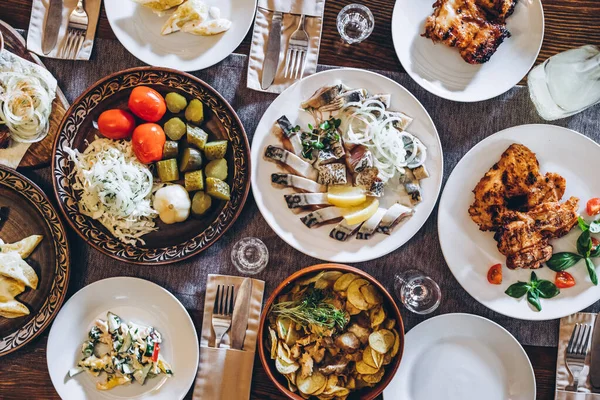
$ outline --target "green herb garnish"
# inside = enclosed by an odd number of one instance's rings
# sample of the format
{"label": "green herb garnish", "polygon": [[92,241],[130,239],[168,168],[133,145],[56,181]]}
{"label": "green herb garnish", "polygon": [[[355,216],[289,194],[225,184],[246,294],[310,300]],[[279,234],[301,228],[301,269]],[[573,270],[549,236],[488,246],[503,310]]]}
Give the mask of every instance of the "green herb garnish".
{"label": "green herb garnish", "polygon": [[316,149],[317,150],[329,149],[332,144],[340,140],[340,136],[337,131],[337,128],[341,125],[341,120],[332,117],[318,125],[318,129],[316,129],[310,124],[308,124],[309,132],[302,132],[301,136],[303,149],[302,152],[302,156],[307,159],[312,160],[312,151]]}
{"label": "green herb garnish", "polygon": [[270,312],[276,315],[288,318],[293,321],[304,326],[312,324],[331,329],[337,326],[343,330],[347,322],[346,313],[326,301],[328,297],[326,293],[322,290],[310,286],[301,298],[296,300],[277,303],[272,306]]}
{"label": "green herb garnish", "polygon": [[560,292],[557,286],[553,283],[547,280],[540,280],[532,270],[530,281],[528,282],[523,282],[519,281],[509,286],[505,292],[508,295],[514,298],[520,298],[525,295],[527,295],[527,301],[539,311],[542,309],[540,301],[539,302],[540,297],[548,299],[557,296]]}

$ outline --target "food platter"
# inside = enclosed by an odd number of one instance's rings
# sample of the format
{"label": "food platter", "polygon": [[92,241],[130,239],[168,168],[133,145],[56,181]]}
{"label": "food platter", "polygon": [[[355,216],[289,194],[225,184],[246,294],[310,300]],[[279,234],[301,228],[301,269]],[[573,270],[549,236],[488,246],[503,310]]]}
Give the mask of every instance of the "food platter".
{"label": "food platter", "polygon": [[[338,262],[356,262],[370,260],[380,257],[400,247],[414,235],[425,222],[433,209],[440,189],[443,170],[443,159],[441,147],[436,129],[425,109],[407,90],[392,80],[371,72],[351,69],[320,72],[302,80],[286,90],[272,103],[263,116],[255,132],[252,146],[253,176],[252,183],[254,197],[263,216],[272,229],[286,242],[303,253],[321,259]],[[272,184],[273,174],[282,173],[283,169],[275,163],[269,161],[265,156],[268,146],[281,146],[280,138],[274,133],[276,122],[284,112],[290,122],[304,126],[312,121],[309,116],[298,106],[324,86],[335,85],[340,83],[350,89],[364,88],[371,94],[386,93],[391,95],[390,110],[401,111],[414,119],[406,130],[419,139],[427,149],[427,158],[426,165],[430,177],[421,181],[423,197],[421,202],[414,207],[414,214],[394,229],[390,235],[376,234],[369,239],[358,243],[355,237],[342,242],[331,238],[332,224],[326,224],[308,229],[306,224],[286,206],[284,195],[291,195],[296,192],[290,188],[281,189]],[[390,207],[394,200],[385,206]],[[382,203],[386,201],[384,195]]]}
{"label": "food platter", "polygon": [[105,4],[107,18],[117,38],[126,49],[137,58],[150,65],[178,69],[184,71],[195,71],[209,67],[221,61],[235,50],[245,37],[253,22],[257,4],[257,0],[238,0],[216,1],[212,0],[205,2],[211,6],[216,6],[220,8],[222,17],[229,19],[232,23],[230,29],[224,33],[212,36],[196,36],[182,32],[178,32],[165,36],[161,35],[161,29],[168,16],[159,16],[149,9],[133,1],[107,0]]}
{"label": "food platter", "polygon": [[541,48],[544,34],[544,17],[541,1],[517,2],[514,13],[506,19],[506,27],[512,36],[505,39],[488,61],[482,64],[472,65],[464,61],[456,48],[451,48],[441,43],[434,43],[428,38],[421,36],[425,31],[425,19],[433,13],[432,1],[415,2],[410,0],[398,0],[395,4],[392,20],[392,37],[397,55],[407,73],[420,85],[431,93],[446,99],[463,102],[471,102],[480,101],[495,97],[505,92],[520,82],[533,65]]}
{"label": "food platter", "polygon": [[[189,257],[202,251],[214,243],[236,220],[245,202],[249,187],[249,146],[241,122],[229,104],[213,89],[202,81],[188,74],[164,68],[142,67],[118,72],[103,79],[84,92],[72,105],[61,125],[60,132],[54,145],[53,182],[56,196],[60,206],[69,223],[84,240],[103,253],[119,260],[140,264],[152,265],[172,263]],[[164,96],[169,91],[197,99],[203,104],[205,116],[201,126],[215,138],[227,140],[229,144],[225,157],[231,171],[226,180],[231,189],[231,199],[214,206],[200,218],[189,218],[184,222],[168,225],[156,222],[158,230],[142,236],[146,244],[126,244],[118,240],[98,222],[81,214],[78,203],[81,193],[74,189],[73,163],[68,149],[76,149],[81,152],[100,134],[94,127],[95,122],[103,111],[114,108],[126,108],[128,99],[134,87],[143,86],[155,90]]]}
{"label": "food platter", "polygon": [[[196,377],[196,372],[199,361],[199,346],[195,328],[189,315],[181,303],[170,292],[155,284],[138,278],[118,277],[95,282],[77,292],[65,305],[59,314],[49,334],[47,348],[47,360],[48,368],[53,385],[62,399],[100,398],[113,399],[127,398],[178,399],[184,398]],[[154,327],[162,336],[160,352],[171,365],[175,373],[169,378],[160,375],[146,381],[143,386],[136,383],[116,387],[108,391],[100,391],[96,389],[96,382],[103,381],[84,372],[66,380],[67,373],[81,358],[81,342],[85,340],[88,332],[97,318],[106,318],[107,311],[112,311],[126,321],[131,321],[139,325]]]}
{"label": "food platter", "polygon": [[398,372],[383,393],[385,397],[415,400],[441,398],[449,400],[476,400],[484,398],[491,400],[509,399],[520,400],[532,400],[536,398],[536,385],[534,371],[525,351],[517,340],[506,330],[492,321],[476,315],[456,313],[437,316],[420,323],[406,334],[406,344],[404,358]]}
{"label": "food platter", "polygon": [[[510,285],[518,281],[526,282],[530,281],[531,269],[520,269],[510,270],[504,266],[508,260],[498,251],[493,232],[482,232],[469,216],[469,207],[473,202],[474,194],[470,191],[512,143],[523,144],[536,154],[541,171],[559,173],[566,181],[566,190],[560,202],[565,202],[571,195],[579,198],[578,212],[584,217],[590,219],[584,212],[586,201],[600,194],[600,185],[594,173],[599,166],[600,146],[590,139],[569,129],[550,125],[522,125],[503,130],[483,140],[470,150],[457,165],[448,180],[440,201],[438,217],[438,232],[442,251],[450,269],[460,284],[473,298],[492,310],[510,317],[528,320],[546,320],[559,318],[580,311],[600,299],[600,289],[591,282],[583,262],[567,270],[576,280],[576,286],[560,290],[558,297],[541,299],[542,310],[538,312],[528,304],[525,298],[517,299],[510,297],[504,293]],[[572,252],[581,230],[575,225],[569,233],[559,239],[551,239],[554,253],[567,251]],[[504,272],[502,283],[498,285],[490,284],[486,278],[489,267],[496,264],[502,264]],[[554,282],[556,273],[547,266],[534,270],[538,278]],[[573,151],[565,152],[561,150],[566,142]]]}
{"label": "food platter", "polygon": [[26,305],[29,310],[29,315],[12,319],[0,317],[0,357],[19,349],[41,334],[52,321],[60,308],[67,292],[70,272],[70,256],[66,233],[58,214],[41,189],[28,179],[11,169],[0,166],[0,205],[8,208],[8,216],[0,231],[0,238],[6,243],[13,243],[31,235],[42,235],[43,239],[26,261],[33,268],[39,279],[36,290],[28,288],[21,294],[17,296],[17,300]]}

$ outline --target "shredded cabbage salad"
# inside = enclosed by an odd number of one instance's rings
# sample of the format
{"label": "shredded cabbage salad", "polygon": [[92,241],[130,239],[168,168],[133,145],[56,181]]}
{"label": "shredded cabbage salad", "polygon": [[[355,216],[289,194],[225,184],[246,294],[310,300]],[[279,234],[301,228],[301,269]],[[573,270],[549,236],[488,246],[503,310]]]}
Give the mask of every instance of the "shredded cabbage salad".
{"label": "shredded cabbage salad", "polygon": [[372,152],[374,159],[374,165],[379,171],[379,177],[384,183],[398,174],[405,174],[405,168],[415,168],[423,164],[426,159],[426,148],[418,138],[408,132],[399,130],[393,124],[403,122],[396,112],[388,111],[383,103],[375,99],[362,102],[352,102],[345,105],[340,114],[342,121],[343,140],[350,143],[364,145]]}
{"label": "shredded cabbage salad", "polygon": [[134,245],[138,242],[146,244],[140,237],[157,229],[153,220],[158,214],[151,206],[151,198],[153,190],[153,176],[148,167],[137,160],[129,141],[115,141],[104,138],[97,138],[81,153],[75,149],[65,148],[75,166],[73,174],[75,178],[74,189],[80,191],[79,209],[81,213],[99,221],[118,239],[124,243]]}

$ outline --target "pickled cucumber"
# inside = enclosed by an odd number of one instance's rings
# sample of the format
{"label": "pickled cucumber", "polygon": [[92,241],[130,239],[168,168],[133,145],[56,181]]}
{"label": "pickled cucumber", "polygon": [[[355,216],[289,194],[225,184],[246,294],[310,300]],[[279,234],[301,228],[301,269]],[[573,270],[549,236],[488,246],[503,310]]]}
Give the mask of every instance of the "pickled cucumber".
{"label": "pickled cucumber", "polygon": [[228,142],[225,140],[221,140],[219,141],[209,142],[205,144],[204,148],[204,152],[207,159],[212,160],[220,159],[224,157],[226,153],[227,149]]}
{"label": "pickled cucumber", "polygon": [[158,176],[161,182],[168,182],[175,181],[179,179],[179,172],[177,168],[177,160],[173,158],[172,159],[157,161],[156,165]]}
{"label": "pickled cucumber", "polygon": [[188,144],[198,149],[203,150],[208,138],[208,134],[200,128],[191,126],[188,123],[187,128],[187,134],[186,139]]}
{"label": "pickled cucumber", "polygon": [[177,141],[186,133],[186,125],[181,119],[177,117],[173,117],[167,121],[164,125],[164,131],[168,138],[172,140]]}
{"label": "pickled cucumber", "polygon": [[179,146],[177,141],[171,141],[167,140],[163,148],[163,158],[164,160],[168,159],[175,158],[178,156],[178,152]]}
{"label": "pickled cucumber", "polygon": [[203,122],[204,118],[203,109],[203,105],[198,99],[192,99],[189,104],[185,110],[185,118],[190,122],[197,125]]}
{"label": "pickled cucumber", "polygon": [[187,105],[187,101],[186,98],[178,93],[170,92],[165,97],[166,105],[169,111],[173,113],[178,113],[185,109]]}
{"label": "pickled cucumber", "polygon": [[230,200],[230,189],[229,185],[225,182],[217,178],[210,177],[206,179],[206,193],[211,196],[218,199],[225,200]]}
{"label": "pickled cucumber", "polygon": [[204,189],[203,174],[202,170],[196,170],[198,171],[186,172],[184,177],[185,183],[185,188],[188,192],[192,192]]}
{"label": "pickled cucumber", "polygon": [[211,177],[219,179],[225,181],[228,175],[228,168],[227,161],[222,158],[220,159],[211,161],[206,165],[205,169],[205,173],[207,177]]}
{"label": "pickled cucumber", "polygon": [[200,216],[204,214],[211,206],[212,200],[210,196],[201,191],[195,193],[192,200],[192,204],[191,208],[192,210],[192,214],[196,216]]}
{"label": "pickled cucumber", "polygon": [[192,148],[183,148],[182,154],[180,162],[179,167],[180,172],[184,172],[197,170],[202,167],[202,157],[201,153],[197,150]]}

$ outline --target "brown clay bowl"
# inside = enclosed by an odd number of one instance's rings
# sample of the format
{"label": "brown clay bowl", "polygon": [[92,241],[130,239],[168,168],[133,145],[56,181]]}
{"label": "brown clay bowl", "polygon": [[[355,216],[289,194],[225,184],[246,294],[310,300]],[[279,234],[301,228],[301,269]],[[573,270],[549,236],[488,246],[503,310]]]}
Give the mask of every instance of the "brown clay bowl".
{"label": "brown clay bowl", "polygon": [[386,308],[396,320],[400,339],[400,348],[397,355],[390,364],[386,366],[386,372],[382,379],[376,386],[351,393],[347,400],[372,400],[382,393],[397,371],[402,357],[404,345],[404,326],[398,307],[389,292],[376,280],[364,271],[347,265],[330,263],[320,264],[308,267],[294,273],[278,285],[266,302],[261,316],[258,335],[259,339],[258,343],[259,355],[262,365],[270,379],[281,392],[291,399],[298,400],[304,400],[299,394],[292,392],[288,389],[286,379],[278,372],[266,346],[265,341],[268,335],[267,325],[268,321],[267,315],[274,301],[282,291],[295,281],[308,275],[324,271],[340,271],[346,273],[351,272],[367,280],[376,287],[383,295]]}
{"label": "brown clay bowl", "polygon": [[[236,113],[223,97],[203,81],[187,73],[161,67],[140,67],[121,71],[102,79],[90,87],[74,101],[62,121],[53,149],[54,154],[52,166],[54,191],[61,210],[72,228],[89,244],[106,255],[125,262],[147,265],[167,264],[185,259],[201,252],[216,242],[232,225],[239,215],[246,200],[250,184],[250,163],[249,146],[244,128]],[[74,166],[65,150],[67,147],[83,151],[99,132],[92,125],[103,111],[114,108],[127,109],[128,98],[133,88],[141,85],[151,87],[163,95],[172,92],[180,93],[190,100],[195,97],[204,104],[205,121],[200,125],[209,135],[209,140],[227,139],[229,144],[226,156],[229,172],[227,180],[231,189],[231,200],[226,202],[217,201],[203,217],[191,217],[184,222],[169,225],[163,224],[158,217],[155,221],[158,230],[142,237],[146,244],[133,246],[122,243],[114,237],[98,222],[80,213],[78,206],[79,194],[72,187]],[[168,111],[158,123],[162,126],[173,115]]]}

